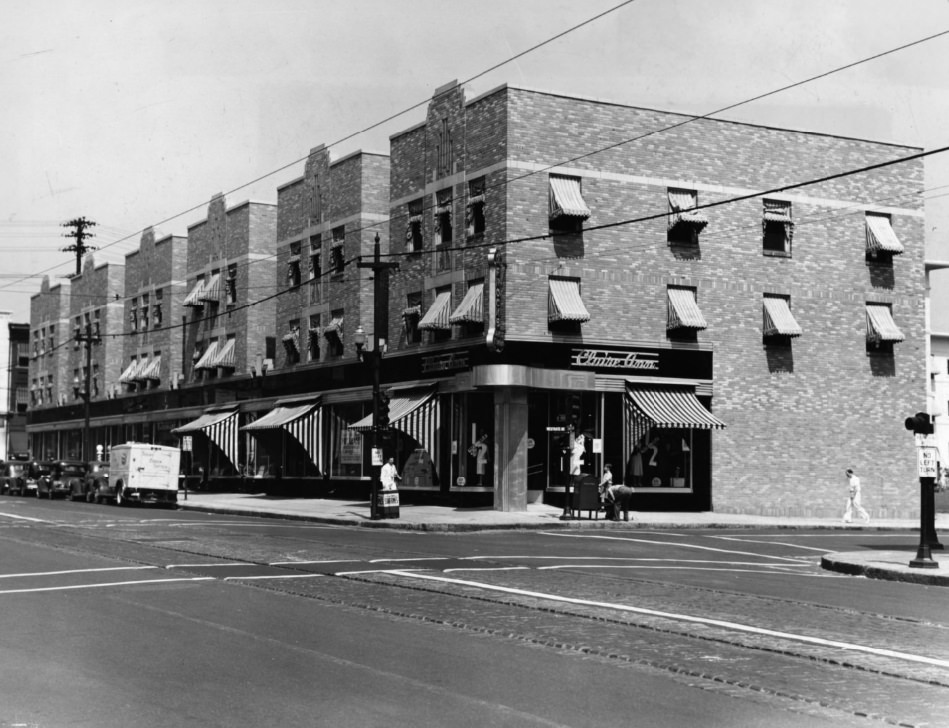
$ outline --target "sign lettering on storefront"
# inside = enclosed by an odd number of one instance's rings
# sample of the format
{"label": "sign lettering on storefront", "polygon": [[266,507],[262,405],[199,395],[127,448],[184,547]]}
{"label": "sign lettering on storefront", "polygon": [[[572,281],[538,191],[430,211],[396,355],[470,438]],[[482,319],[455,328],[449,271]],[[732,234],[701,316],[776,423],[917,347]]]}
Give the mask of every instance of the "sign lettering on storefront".
{"label": "sign lettering on storefront", "polygon": [[451,353],[433,356],[423,357],[421,367],[423,373],[429,373],[452,370],[465,369],[469,368],[469,361],[467,352],[462,353]]}
{"label": "sign lettering on storefront", "polygon": [[576,367],[604,369],[626,369],[659,371],[659,353],[636,352],[602,349],[573,349],[571,357],[571,366]]}

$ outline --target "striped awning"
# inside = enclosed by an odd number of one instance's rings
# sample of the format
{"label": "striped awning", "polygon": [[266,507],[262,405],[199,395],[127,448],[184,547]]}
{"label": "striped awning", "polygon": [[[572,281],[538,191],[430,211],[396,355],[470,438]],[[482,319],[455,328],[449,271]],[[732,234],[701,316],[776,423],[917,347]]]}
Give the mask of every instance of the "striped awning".
{"label": "striped awning", "polygon": [[194,433],[201,433],[207,436],[211,442],[218,446],[235,468],[238,462],[238,411],[236,407],[230,406],[226,408],[219,407],[210,409],[193,421],[173,430],[173,434],[179,436]]}
{"label": "striped awning", "polygon": [[788,300],[782,297],[772,296],[765,296],[763,300],[763,336],[784,336],[795,337],[800,336],[803,332],[791,313]]}
{"label": "striped awning", "polygon": [[282,337],[282,342],[286,350],[290,352],[295,352],[299,351],[299,330],[295,329]]}
{"label": "striped awning", "polygon": [[698,201],[694,191],[669,189],[668,195],[670,210],[668,225],[670,230],[680,223],[695,226],[700,232],[709,222],[705,215],[693,209]]}
{"label": "striped awning", "polygon": [[334,336],[341,341],[343,336],[344,317],[340,316],[341,317],[334,317],[327,326],[323,328],[322,332],[325,337],[329,337]]}
{"label": "striped awning", "polygon": [[668,306],[667,329],[688,328],[702,330],[707,328],[707,324],[697,304],[694,290],[686,288],[667,288]]}
{"label": "striped awning", "polygon": [[449,318],[451,298],[451,291],[445,291],[438,293],[433,304],[419,321],[418,325],[418,329],[423,330],[427,329],[434,330],[449,330],[451,325]]}
{"label": "striped awning", "polygon": [[191,291],[186,297],[183,302],[183,306],[198,307],[203,307],[203,300],[202,295],[205,287],[205,283],[204,279],[199,279]]}
{"label": "striped awning", "polygon": [[203,289],[197,297],[201,300],[209,302],[218,302],[221,296],[221,279],[220,274],[216,273],[211,276],[207,281]]}
{"label": "striped awning", "polygon": [[302,401],[298,398],[277,401],[273,410],[254,422],[239,429],[254,435],[281,430],[296,440],[305,450],[313,463],[322,472],[321,442],[322,434],[320,413],[321,399],[317,397]]}
{"label": "striped awning", "polygon": [[560,177],[551,175],[549,179],[549,216],[552,221],[562,217],[574,217],[582,219],[590,218],[591,213],[582,196],[579,178]]}
{"label": "striped awning", "polygon": [[[420,443],[437,463],[435,448],[437,447],[440,424],[440,416],[436,387],[412,388],[392,391],[389,405],[390,427],[402,431]],[[371,431],[373,416],[370,414],[355,423],[348,426],[348,429],[363,432]]]}
{"label": "striped awning", "polygon": [[138,359],[134,359],[130,363],[123,371],[120,375],[118,381],[121,383],[128,383],[132,381],[131,376],[139,365]]}
{"label": "striped awning", "polygon": [[638,440],[649,428],[664,429],[676,428],[693,429],[722,429],[727,425],[715,417],[699,401],[693,390],[683,387],[646,387],[627,382],[626,395],[627,412]]}
{"label": "striped awning", "polygon": [[232,369],[236,368],[235,339],[230,337],[214,358],[213,366],[218,367],[223,367]]}
{"label": "striped awning", "polygon": [[214,368],[218,349],[218,343],[216,339],[215,341],[210,342],[207,348],[196,363],[194,368],[197,370]]}
{"label": "striped awning", "polygon": [[404,310],[403,308],[402,317],[405,318],[419,317],[421,314],[421,305],[415,305],[413,306],[407,306]]}
{"label": "striped awning", "polygon": [[883,215],[876,215],[868,213],[866,217],[866,228],[867,252],[873,255],[880,253],[900,254],[904,253],[904,248],[892,228],[889,216]]}
{"label": "striped awning", "polygon": [[868,304],[866,305],[867,333],[867,339],[870,343],[893,342],[902,342],[905,337],[893,320],[890,306],[885,304]]}
{"label": "striped awning", "polygon": [[581,323],[589,321],[591,317],[580,296],[580,283],[579,279],[554,278],[548,278],[548,322],[555,322],[568,321]]}
{"label": "striped awning", "polygon": [[144,367],[138,378],[141,380],[160,380],[161,360],[161,356],[157,355]]}
{"label": "striped awning", "polygon": [[790,202],[777,200],[763,199],[763,219],[765,223],[770,222],[793,224],[791,217],[791,206]]}
{"label": "striped awning", "polygon": [[470,286],[463,300],[455,310],[449,317],[449,323],[453,324],[460,323],[483,323],[483,283],[477,283]]}

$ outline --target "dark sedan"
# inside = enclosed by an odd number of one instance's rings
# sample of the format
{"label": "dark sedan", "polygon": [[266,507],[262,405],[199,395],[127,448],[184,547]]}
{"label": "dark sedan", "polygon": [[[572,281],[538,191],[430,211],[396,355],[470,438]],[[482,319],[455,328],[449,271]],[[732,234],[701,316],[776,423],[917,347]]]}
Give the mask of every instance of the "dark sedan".
{"label": "dark sedan", "polygon": [[37,479],[37,485],[36,496],[52,499],[57,496],[70,496],[75,480],[81,481],[86,477],[87,466],[83,461],[62,460],[39,463],[39,467],[47,471]]}
{"label": "dark sedan", "polygon": [[26,482],[28,467],[28,463],[20,461],[3,461],[0,465],[0,493],[24,495],[26,491]]}

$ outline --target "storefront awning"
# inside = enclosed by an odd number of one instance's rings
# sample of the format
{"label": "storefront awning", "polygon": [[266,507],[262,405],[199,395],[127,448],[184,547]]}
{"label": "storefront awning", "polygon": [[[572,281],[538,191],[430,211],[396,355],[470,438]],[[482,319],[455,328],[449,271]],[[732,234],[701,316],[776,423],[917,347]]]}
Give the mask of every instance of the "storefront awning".
{"label": "storefront awning", "polygon": [[582,323],[589,321],[591,317],[580,296],[580,281],[576,279],[556,278],[549,278],[548,301],[548,322],[570,321]]}
{"label": "storefront awning", "polygon": [[699,401],[693,391],[678,387],[646,387],[627,383],[627,405],[633,420],[643,426],[662,429],[675,428],[698,429],[724,429],[725,424],[712,415]]}
{"label": "storefront awning", "polygon": [[423,330],[427,329],[434,330],[448,330],[451,326],[449,319],[451,296],[451,291],[446,291],[438,293],[434,302],[418,323],[418,329]]}
{"label": "storefront awning", "polygon": [[904,253],[904,248],[892,229],[890,217],[883,215],[866,214],[866,223],[867,252],[873,255],[880,253],[900,254]]}
{"label": "storefront awning", "polygon": [[[390,427],[400,430],[419,442],[435,460],[440,424],[440,416],[436,387],[412,388],[393,391],[389,402]],[[348,429],[363,432],[372,431],[372,413],[353,424],[349,425]]]}
{"label": "storefront awning", "polygon": [[197,370],[213,368],[215,366],[214,362],[216,358],[218,350],[218,343],[216,340],[209,343],[206,349],[195,365],[195,369]]}
{"label": "storefront awning", "polygon": [[230,406],[225,408],[218,407],[212,408],[191,422],[172,430],[173,434],[179,436],[195,433],[201,433],[208,437],[210,441],[219,447],[235,468],[238,463],[238,411],[236,407]]}
{"label": "storefront awning", "polygon": [[470,286],[463,300],[455,310],[449,317],[449,323],[453,324],[460,323],[483,323],[483,283],[478,283]]}
{"label": "storefront awning", "polygon": [[214,358],[213,366],[234,369],[236,365],[235,342],[235,338],[229,338]]}
{"label": "storefront awning", "polygon": [[256,421],[242,427],[241,431],[255,435],[278,430],[283,430],[297,440],[306,451],[314,465],[322,472],[321,444],[322,438],[320,413],[321,399],[317,397],[302,402],[297,398],[290,400],[278,400],[275,404],[274,409]]}
{"label": "storefront awning", "polygon": [[893,342],[902,342],[905,337],[892,318],[892,313],[889,305],[881,304],[866,304],[867,322],[867,339],[870,343]]}
{"label": "storefront awning", "polygon": [[795,337],[800,336],[803,332],[791,313],[787,298],[772,296],[766,296],[763,300],[764,309],[763,314],[764,318],[763,331],[764,336],[784,336]]}
{"label": "storefront awning", "polygon": [[203,307],[203,302],[202,295],[205,287],[205,283],[204,279],[199,279],[191,291],[186,297],[183,302],[183,306],[196,307]]}
{"label": "storefront awning", "polygon": [[561,217],[572,217],[586,220],[592,213],[582,197],[579,178],[561,177],[551,175],[549,179],[549,204],[550,208],[549,215],[551,220],[555,220]]}
{"label": "storefront awning", "polygon": [[702,330],[707,328],[707,324],[697,304],[694,290],[686,288],[667,288],[668,300],[668,310],[667,329],[689,328]]}

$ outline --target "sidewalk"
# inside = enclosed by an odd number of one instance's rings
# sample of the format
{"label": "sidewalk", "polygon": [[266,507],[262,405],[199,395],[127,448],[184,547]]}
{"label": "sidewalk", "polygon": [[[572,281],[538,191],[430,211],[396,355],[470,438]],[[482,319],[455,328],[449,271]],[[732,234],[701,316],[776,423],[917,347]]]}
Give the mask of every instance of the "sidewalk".
{"label": "sidewalk", "polygon": [[[398,518],[371,521],[368,500],[348,500],[297,498],[240,493],[208,493],[188,491],[179,493],[178,504],[181,509],[225,514],[290,519],[338,525],[428,531],[473,531],[507,529],[595,529],[628,530],[633,529],[740,528],[857,530],[868,531],[893,530],[906,532],[907,540],[904,550],[881,551],[877,550],[830,554],[822,558],[822,567],[833,571],[876,578],[949,586],[949,554],[934,549],[932,557],[938,568],[912,568],[907,565],[917,554],[919,519],[875,519],[869,524],[843,524],[837,519],[795,517],[777,517],[707,512],[631,512],[629,522],[615,522],[602,518],[586,519],[560,521],[562,509],[546,504],[529,504],[525,512],[504,512],[486,508],[460,508],[436,505],[400,505]],[[949,513],[936,513],[936,533],[949,531]],[[939,536],[945,546],[949,536]]]}

